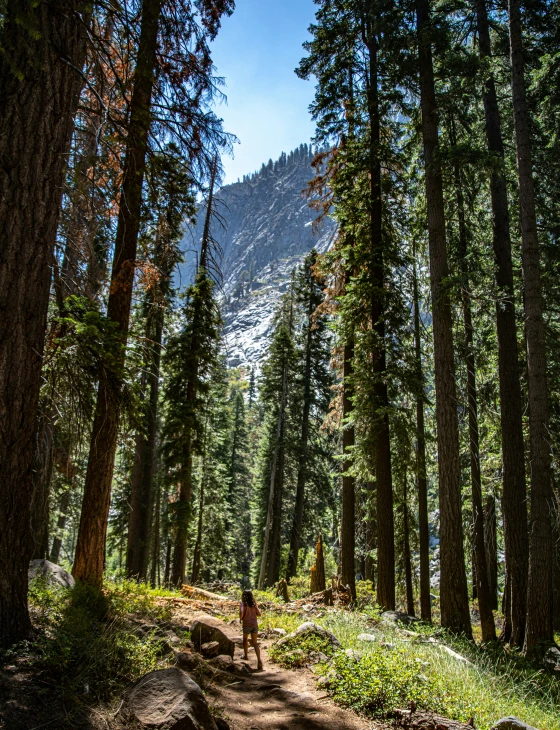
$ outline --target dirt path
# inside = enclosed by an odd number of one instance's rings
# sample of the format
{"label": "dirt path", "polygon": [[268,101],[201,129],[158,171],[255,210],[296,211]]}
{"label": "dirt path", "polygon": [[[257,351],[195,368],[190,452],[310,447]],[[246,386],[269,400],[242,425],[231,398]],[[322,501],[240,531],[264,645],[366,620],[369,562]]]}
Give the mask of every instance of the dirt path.
{"label": "dirt path", "polygon": [[[375,725],[357,716],[354,712],[337,707],[316,685],[312,673],[307,669],[286,670],[273,663],[269,658],[266,649],[270,642],[266,641],[261,644],[265,669],[259,672],[255,671],[240,682],[238,678],[232,676],[232,683],[228,686],[213,686],[206,689],[209,700],[222,708],[232,730],[371,730]],[[253,668],[257,664],[251,649],[250,662]]]}
{"label": "dirt path", "polygon": [[[256,671],[257,662],[253,648],[249,652],[250,674],[240,676],[236,673],[231,675],[231,683],[215,682],[205,687],[205,692],[209,701],[229,723],[232,730],[373,730],[382,726],[359,717],[353,711],[337,707],[321,688],[317,688],[314,674],[307,668],[287,670],[272,662],[268,654],[268,649],[273,642],[273,638],[259,639],[264,667],[263,671]],[[196,614],[208,609],[208,605],[198,605],[191,601],[173,605],[174,620],[187,628]],[[235,662],[239,661],[242,654],[240,647],[236,645]],[[234,602],[233,611],[238,606]]]}

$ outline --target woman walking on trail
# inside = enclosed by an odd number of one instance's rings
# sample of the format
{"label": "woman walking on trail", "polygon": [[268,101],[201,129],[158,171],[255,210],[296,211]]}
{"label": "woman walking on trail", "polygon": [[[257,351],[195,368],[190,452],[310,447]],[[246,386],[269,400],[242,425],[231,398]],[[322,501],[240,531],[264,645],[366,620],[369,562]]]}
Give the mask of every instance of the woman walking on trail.
{"label": "woman walking on trail", "polygon": [[243,591],[240,607],[240,618],[243,628],[243,635],[244,659],[248,661],[248,652],[249,636],[251,637],[251,641],[257,657],[259,670],[263,668],[260,651],[257,640],[258,634],[258,623],[257,618],[262,614],[250,590]]}

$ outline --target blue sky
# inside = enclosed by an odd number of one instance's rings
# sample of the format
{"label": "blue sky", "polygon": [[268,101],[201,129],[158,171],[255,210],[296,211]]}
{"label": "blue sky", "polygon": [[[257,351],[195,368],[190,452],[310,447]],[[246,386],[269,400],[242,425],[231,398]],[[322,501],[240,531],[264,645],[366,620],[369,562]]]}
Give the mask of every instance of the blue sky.
{"label": "blue sky", "polygon": [[212,52],[218,75],[225,77],[226,85],[227,105],[219,105],[216,111],[224,120],[224,128],[238,137],[241,142],[234,147],[235,159],[224,157],[225,182],[233,182],[244,174],[253,172],[270,158],[276,159],[282,151],[288,152],[311,138],[314,132],[314,126],[308,114],[308,107],[314,96],[314,82],[300,80],[293,72],[303,55],[302,43],[309,37],[307,30],[314,17],[316,6],[312,0],[236,0],[236,9],[231,17],[224,20],[219,34],[212,46]]}

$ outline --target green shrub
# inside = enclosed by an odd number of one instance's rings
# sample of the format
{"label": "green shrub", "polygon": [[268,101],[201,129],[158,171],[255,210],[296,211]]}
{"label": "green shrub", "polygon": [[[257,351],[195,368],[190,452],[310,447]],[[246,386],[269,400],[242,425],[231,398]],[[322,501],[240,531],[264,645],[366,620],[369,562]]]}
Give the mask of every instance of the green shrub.
{"label": "green shrub", "polygon": [[329,668],[323,667],[323,672],[328,674],[330,691],[337,702],[373,716],[386,716],[391,714],[395,708],[406,707],[412,700],[420,707],[440,711],[444,709],[444,703],[441,698],[443,691],[438,682],[425,676],[422,672],[422,664],[412,659],[397,649],[389,650],[375,645],[368,653],[351,657],[343,652],[336,653]]}

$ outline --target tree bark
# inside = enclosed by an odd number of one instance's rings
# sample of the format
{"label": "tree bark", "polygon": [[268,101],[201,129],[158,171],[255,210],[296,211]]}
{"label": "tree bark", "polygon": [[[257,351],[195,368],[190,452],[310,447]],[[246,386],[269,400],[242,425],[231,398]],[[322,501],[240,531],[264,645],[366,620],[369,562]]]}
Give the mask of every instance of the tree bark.
{"label": "tree bark", "polygon": [[[147,374],[149,398],[147,414],[147,436],[141,435],[139,479],[133,480],[129,521],[127,552],[127,573],[141,581],[147,580],[153,507],[153,484],[155,476],[160,367],[164,317],[163,304],[156,301],[155,296],[149,309],[154,311],[155,322],[151,323],[149,314],[146,334],[148,354]],[[165,269],[162,274],[166,279],[169,272]]]}
{"label": "tree bark", "polygon": [[[499,111],[494,79],[491,74],[486,80],[483,96],[487,145],[501,168],[490,176],[495,274],[498,293],[496,309],[503,471],[503,485],[502,506],[506,560],[506,572],[508,576],[509,596],[506,606],[502,638],[516,646],[522,647],[525,633],[528,559],[527,513],[522,415],[523,409],[519,376],[518,353],[509,211],[504,164],[504,152]],[[491,44],[486,4],[486,0],[476,0],[480,56],[484,58],[491,58]]]}
{"label": "tree bark", "polygon": [[403,491],[403,536],[404,550],[405,572],[406,597],[407,601],[407,613],[411,616],[415,616],[415,611],[413,590],[412,569],[410,539],[409,512],[408,501],[408,475],[405,469]]}
{"label": "tree bark", "polygon": [[491,609],[498,610],[498,570],[497,547],[497,531],[496,508],[496,501],[493,495],[489,495],[486,501],[484,518],[485,534],[485,542],[487,561],[489,588],[491,604]]}
{"label": "tree bark", "polygon": [[198,582],[200,577],[202,540],[203,528],[204,495],[204,475],[203,475],[200,486],[199,509],[197,533],[193,555],[193,559],[191,575],[191,584],[194,585]]}
{"label": "tree bark", "polygon": [[[340,556],[341,580],[344,585],[350,587],[352,598],[356,599],[355,574],[355,479],[349,472],[352,467],[352,451],[355,441],[354,426],[344,425],[342,447],[343,451],[342,502],[342,508],[340,534]],[[353,339],[344,346],[343,385],[343,420],[345,424],[353,409],[351,398],[352,394],[352,387],[349,381],[352,375],[354,351]]]}
{"label": "tree bark", "polygon": [[[480,458],[478,412],[474,342],[474,333],[472,317],[470,285],[467,259],[468,251],[468,234],[466,221],[462,178],[459,167],[455,164],[454,169],[459,235],[459,264],[463,281],[461,298],[462,302],[463,323],[465,332],[465,351],[464,355],[467,374],[467,397],[469,450],[473,520],[473,598],[478,598],[482,637],[483,642],[496,640],[494,619],[492,609],[487,566]],[[457,145],[453,119],[451,123],[452,144]]]}
{"label": "tree bark", "polygon": [[0,647],[6,647],[26,637],[30,628],[27,606],[27,574],[29,554],[29,512],[32,464],[51,273],[66,163],[82,80],[80,75],[85,59],[85,27],[88,22],[87,3],[77,0],[63,0],[33,4],[23,0],[9,0],[4,8],[0,65],[0,424],[0,618]]}
{"label": "tree bark", "polygon": [[385,281],[382,224],[382,206],[380,144],[380,123],[377,60],[377,41],[374,33],[373,20],[370,16],[368,23],[369,74],[367,95],[370,124],[369,154],[370,180],[370,197],[369,204],[371,259],[370,266],[371,310],[372,326],[374,333],[374,347],[372,355],[374,396],[373,401],[373,428],[377,507],[377,603],[385,610],[395,610],[395,564],[393,498],[389,420],[388,410],[389,406],[386,378],[385,319]]}
{"label": "tree bark", "polygon": [[418,57],[421,102],[428,226],[433,322],[439,486],[440,528],[440,596],[442,625],[452,631],[471,636],[471,628],[464,554],[461,503],[461,481],[459,455],[459,441],[452,322],[448,282],[449,273],[446,238],[443,192],[438,137],[438,121],[430,33],[430,12],[428,0],[417,0],[416,7],[419,52]]}
{"label": "tree bark", "polygon": [[541,287],[540,264],[533,182],[530,122],[525,85],[521,16],[519,0],[508,0],[512,87],[512,95],[519,192],[524,293],[525,332],[527,351],[531,484],[530,497],[529,566],[527,589],[527,620],[524,645],[524,652],[530,654],[538,649],[539,644],[553,642],[552,619],[552,524],[553,498],[551,480],[551,457],[548,428],[548,394],[546,370],[546,346]]}
{"label": "tree bark", "polygon": [[424,380],[422,364],[422,355],[419,299],[416,256],[416,250],[414,246],[413,255],[413,295],[415,346],[415,358],[418,394],[416,400],[416,472],[418,499],[418,508],[420,575],[420,607],[422,620],[431,623],[431,597],[429,551],[429,526],[426,463],[426,445],[424,411]]}
{"label": "tree bark", "polygon": [[366,513],[365,517],[366,523],[365,527],[366,547],[366,554],[364,564],[364,578],[372,582],[372,588],[374,588],[376,579],[374,562],[372,553],[376,545],[376,521],[375,506],[373,501],[375,496],[375,482],[368,480],[367,487]]}
{"label": "tree bark", "polygon": [[307,314],[307,331],[304,376],[304,391],[298,466],[295,506],[292,524],[286,579],[288,581],[297,574],[305,498],[305,488],[307,473],[308,443],[309,435],[309,421],[312,398],[311,387],[311,378],[312,360],[311,356],[313,303],[310,296]]}
{"label": "tree bark", "polygon": [[142,192],[151,119],[151,102],[157,59],[157,43],[162,0],[144,0],[142,6],[142,20],[130,110],[130,118],[126,151],[107,315],[109,320],[117,324],[120,341],[115,357],[115,371],[113,379],[103,377],[99,385],[84,492],[73,573],[75,579],[100,587],[102,583],[107,529],[115,454],[117,444],[122,381],[129,324],[142,199]]}

